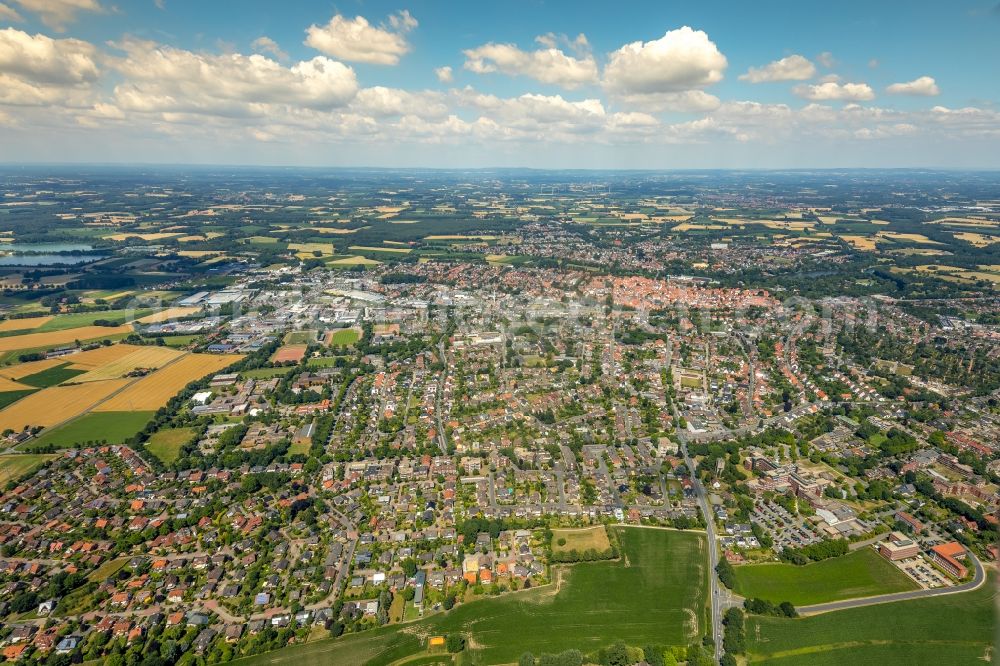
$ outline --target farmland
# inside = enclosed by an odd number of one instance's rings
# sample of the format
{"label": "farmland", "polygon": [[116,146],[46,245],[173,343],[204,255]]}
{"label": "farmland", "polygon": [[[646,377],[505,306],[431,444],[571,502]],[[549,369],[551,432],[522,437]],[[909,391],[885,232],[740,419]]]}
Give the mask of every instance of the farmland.
{"label": "farmland", "polygon": [[152,369],[161,367],[183,355],[183,352],[164,347],[119,345],[115,345],[110,349],[118,349],[121,354],[118,358],[112,358],[74,379],[74,382],[89,382],[120,378],[139,368]]}
{"label": "farmland", "polygon": [[575,648],[587,653],[620,640],[638,647],[652,642],[683,646],[704,630],[707,580],[704,562],[704,534],[639,528],[616,528],[624,555],[621,561],[585,563],[559,569],[555,586],[541,587],[495,599],[483,599],[406,626],[406,632],[391,627],[335,640],[323,640],[239,661],[243,664],[298,664],[302,666],[335,663],[385,664],[424,651],[426,637],[461,631],[470,637],[470,663],[514,663],[525,649],[539,654]]}
{"label": "farmland", "polygon": [[848,663],[860,666],[902,663],[918,666],[927,665],[988,663],[993,643],[993,633],[996,619],[995,596],[995,576],[991,576],[985,585],[972,592],[856,608],[796,619],[749,617],[747,624],[748,650],[752,663],[788,666],[822,666]]}
{"label": "farmland", "polygon": [[95,411],[83,415],[63,425],[48,431],[43,431],[37,439],[30,440],[20,447],[25,450],[32,450],[50,445],[59,448],[75,447],[89,443],[122,444],[129,440],[149,422],[153,415],[153,411],[119,412],[99,412]]}
{"label": "farmland", "polygon": [[742,596],[763,598],[774,602],[789,601],[795,605],[807,605],[854,598],[865,597],[917,589],[916,583],[870,548],[863,548],[846,555],[801,566],[779,563],[754,564],[736,567],[736,592]]}
{"label": "farmland", "polygon": [[588,528],[576,529],[553,529],[553,539],[552,544],[553,552],[568,552],[574,550],[581,552],[592,549],[602,553],[611,547],[606,528],[602,526]]}
{"label": "farmland", "polygon": [[55,454],[13,454],[9,455],[0,455],[0,484],[4,484],[11,480],[15,480],[35,469],[47,461],[58,456]]}
{"label": "farmland", "polygon": [[98,406],[98,411],[107,412],[111,411],[156,410],[163,406],[175,395],[191,382],[216,372],[239,360],[242,356],[234,355],[188,354],[153,373],[133,382],[129,387]]}
{"label": "farmland", "polygon": [[180,448],[194,437],[196,431],[192,428],[175,428],[158,431],[152,435],[145,445],[146,449],[163,462],[168,464],[174,461],[180,452]]}
{"label": "farmland", "polygon": [[128,325],[110,327],[98,326],[85,326],[54,331],[32,333],[16,336],[0,337],[0,352],[50,347],[73,343],[78,340],[85,341],[104,338],[116,335],[129,333],[133,329]]}
{"label": "farmland", "polygon": [[79,416],[115,392],[120,390],[129,384],[130,380],[121,379],[66,386],[55,386],[43,389],[23,398],[0,412],[0,430],[10,428],[19,432],[26,426],[39,426],[50,427]]}
{"label": "farmland", "polygon": [[43,388],[56,385],[73,378],[85,372],[85,371],[72,368],[70,363],[63,363],[33,374],[25,376],[20,379],[21,383],[38,388]]}

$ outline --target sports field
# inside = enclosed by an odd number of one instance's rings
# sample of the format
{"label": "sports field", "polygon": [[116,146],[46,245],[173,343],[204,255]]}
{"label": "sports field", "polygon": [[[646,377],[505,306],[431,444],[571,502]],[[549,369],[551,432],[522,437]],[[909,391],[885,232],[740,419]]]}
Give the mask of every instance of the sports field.
{"label": "sports field", "polygon": [[307,350],[307,345],[303,344],[286,344],[275,351],[270,360],[274,363],[291,362],[297,363],[302,360]]}
{"label": "sports field", "polygon": [[340,638],[317,641],[241,660],[241,664],[293,664],[300,666],[335,664],[385,665],[409,656],[425,655],[427,636],[464,632],[470,644],[464,663],[513,664],[524,651],[556,653],[573,647],[587,653],[620,640],[637,647],[651,643],[684,645],[705,631],[707,577],[704,534],[652,529],[615,527],[624,555],[619,561],[585,563],[558,568],[555,583],[523,592],[471,602],[418,622]]}
{"label": "sports field", "polygon": [[122,444],[129,440],[153,418],[153,411],[121,412],[94,412],[85,414],[66,424],[40,434],[38,438],[29,441],[19,447],[24,450],[33,450],[39,447],[51,445],[57,448],[67,448],[84,446],[89,443]]}
{"label": "sports field", "polygon": [[97,406],[97,412],[156,410],[163,406],[189,383],[215,373],[241,359],[239,355],[187,354],[156,371],[140,379],[135,381],[124,390]]}
{"label": "sports field", "polygon": [[333,331],[329,331],[326,335],[326,344],[336,346],[344,346],[356,343],[360,338],[360,334],[358,330],[354,328],[346,328]]}
{"label": "sports field", "polygon": [[788,619],[748,616],[746,627],[750,663],[783,666],[829,666],[847,664],[854,666],[882,666],[890,664],[906,664],[910,666],[931,666],[991,663],[996,616],[995,597],[996,576],[992,574],[982,587],[972,592],[856,608],[796,619]]}
{"label": "sports field", "polygon": [[58,454],[18,454],[14,455],[0,455],[0,484],[4,484],[13,479],[17,479],[35,469],[48,460],[58,457]]}
{"label": "sports field", "polygon": [[866,547],[843,556],[801,566],[781,563],[754,564],[735,567],[737,593],[745,597],[758,597],[778,603],[787,600],[797,606],[871,596],[918,589],[918,585],[911,579],[873,550]]}
{"label": "sports field", "polygon": [[196,431],[192,428],[173,428],[159,431],[152,435],[145,445],[147,450],[163,462],[168,464],[176,460],[182,446],[192,440]]}

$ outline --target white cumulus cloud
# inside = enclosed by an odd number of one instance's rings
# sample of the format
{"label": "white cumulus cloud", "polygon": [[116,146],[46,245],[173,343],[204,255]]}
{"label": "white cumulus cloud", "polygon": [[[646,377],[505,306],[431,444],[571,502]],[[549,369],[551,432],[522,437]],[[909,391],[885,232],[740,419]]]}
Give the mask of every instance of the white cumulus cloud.
{"label": "white cumulus cloud", "polygon": [[571,89],[587,84],[594,83],[598,80],[598,67],[592,55],[585,54],[580,57],[568,54],[556,47],[555,37],[549,35],[539,37],[537,41],[545,47],[532,51],[525,51],[513,44],[489,43],[463,52],[466,58],[463,68],[478,74],[498,72],[511,76],[526,76],[541,82]]}
{"label": "white cumulus cloud", "polygon": [[261,36],[252,42],[253,49],[258,53],[269,53],[281,61],[287,61],[289,57],[287,53],[283,51],[275,41],[269,37],[265,36]]}
{"label": "white cumulus cloud", "polygon": [[436,76],[441,83],[453,83],[453,72],[451,66],[442,66],[434,70]]}
{"label": "white cumulus cloud", "polygon": [[127,54],[114,63],[126,80],[115,88],[115,100],[120,107],[137,111],[213,114],[227,116],[267,115],[270,105],[292,105],[305,108],[328,109],[345,105],[354,98],[358,87],[355,74],[350,67],[322,56],[287,67],[265,56],[236,54],[206,55],[148,42],[128,41],[118,46]]}
{"label": "white cumulus cloud", "polygon": [[604,72],[604,85],[609,91],[626,94],[665,93],[701,88],[719,82],[728,64],[726,58],[704,32],[686,26],[666,32],[662,38],[648,42],[637,41],[623,46],[609,55],[609,60]]}
{"label": "white cumulus cloud", "polygon": [[802,55],[794,54],[768,64],[760,68],[752,67],[744,74],[740,75],[739,79],[753,83],[808,80],[816,74],[816,68],[814,64]]}
{"label": "white cumulus cloud", "polygon": [[385,65],[396,65],[402,56],[409,52],[410,46],[405,35],[418,25],[418,21],[405,10],[390,17],[388,26],[374,26],[361,16],[357,16],[352,19],[338,14],[332,17],[326,25],[321,26],[313,24],[308,29],[305,44],[323,53],[343,60]]}
{"label": "white cumulus cloud", "polygon": [[25,10],[37,14],[46,25],[60,32],[64,30],[68,24],[74,21],[77,13],[83,11],[102,12],[103,8],[97,0],[12,0]]}
{"label": "white cumulus cloud", "polygon": [[912,81],[891,84],[885,89],[889,94],[900,95],[927,96],[936,96],[940,94],[940,90],[935,81],[935,79],[929,76],[922,76]]}
{"label": "white cumulus cloud", "polygon": [[844,100],[849,101],[865,101],[874,99],[875,95],[871,87],[865,83],[841,83],[834,81],[828,81],[813,85],[800,85],[793,88],[793,92],[800,97],[814,101]]}

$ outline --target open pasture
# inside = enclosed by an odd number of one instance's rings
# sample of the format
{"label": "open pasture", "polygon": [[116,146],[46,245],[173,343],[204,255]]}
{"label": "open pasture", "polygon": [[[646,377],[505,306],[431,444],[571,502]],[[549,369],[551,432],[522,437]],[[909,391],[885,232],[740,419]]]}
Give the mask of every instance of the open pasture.
{"label": "open pasture", "polygon": [[49,460],[56,458],[59,454],[12,454],[8,455],[0,455],[0,484],[5,484],[11,480],[16,480],[34,470]]}
{"label": "open pasture", "polygon": [[735,567],[737,593],[745,597],[758,597],[778,603],[787,600],[797,606],[815,604],[854,598],[858,598],[918,589],[916,583],[870,548],[863,548],[846,555],[801,566],[781,563],[752,564]]}
{"label": "open pasture", "polygon": [[322,664],[366,664],[383,666],[426,655],[428,637],[463,632],[469,642],[464,664],[514,664],[524,651],[556,653],[573,647],[587,653],[621,640],[636,647],[648,644],[685,645],[705,631],[707,581],[704,534],[668,530],[615,527],[624,556],[618,561],[591,562],[556,568],[556,583],[496,598],[480,599],[405,625],[394,625],[337,639],[319,640],[235,661],[239,664],[315,666]]}
{"label": "open pasture", "polygon": [[981,664],[990,662],[997,613],[995,603],[995,574],[983,586],[971,592],[855,608],[795,619],[751,616],[747,618],[746,631],[750,663],[786,666],[828,666],[845,663],[860,666],[878,666],[904,663],[910,666],[939,666],[943,664]]}

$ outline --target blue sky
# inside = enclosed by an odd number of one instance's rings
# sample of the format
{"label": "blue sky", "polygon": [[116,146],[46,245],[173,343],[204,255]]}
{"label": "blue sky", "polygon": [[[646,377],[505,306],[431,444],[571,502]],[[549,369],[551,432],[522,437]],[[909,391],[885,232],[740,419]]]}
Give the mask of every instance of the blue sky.
{"label": "blue sky", "polygon": [[0,161],[140,162],[389,166],[523,166],[608,168],[921,166],[1000,168],[1000,7],[995,0],[956,2],[570,2],[445,3],[169,0],[0,0]]}

